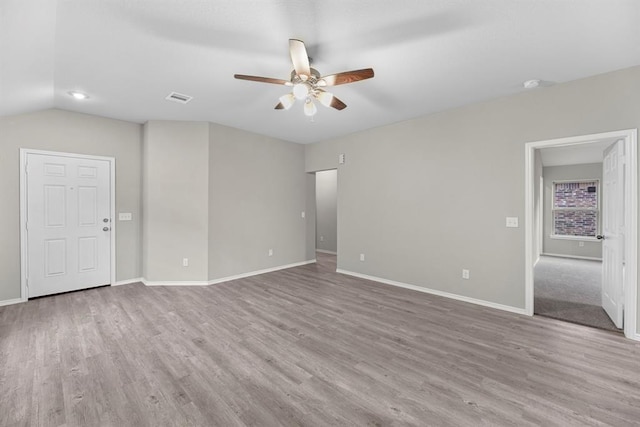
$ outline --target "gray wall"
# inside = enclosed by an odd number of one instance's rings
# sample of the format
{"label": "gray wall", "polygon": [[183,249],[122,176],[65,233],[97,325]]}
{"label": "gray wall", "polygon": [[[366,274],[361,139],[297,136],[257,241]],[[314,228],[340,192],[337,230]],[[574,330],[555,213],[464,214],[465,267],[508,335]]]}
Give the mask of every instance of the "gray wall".
{"label": "gray wall", "polygon": [[0,256],[0,301],[20,298],[20,264],[19,149],[23,148],[115,157],[116,161],[116,212],[132,212],[133,221],[116,222],[116,243],[117,281],[141,277],[141,241],[140,237],[141,211],[141,126],[133,123],[58,110],[47,110],[37,113],[6,117],[0,117],[0,193],[2,197],[2,208],[0,212]]}
{"label": "gray wall", "polygon": [[541,183],[543,174],[543,168],[540,150],[535,150],[534,169],[534,204],[533,208],[534,212],[533,219],[533,233],[536,237],[534,241],[534,245],[532,265],[535,265],[541,255],[543,247],[543,241],[542,237],[543,229],[543,184]]}
{"label": "gray wall", "polygon": [[[308,177],[304,170],[304,146],[215,124],[210,124],[209,173],[209,279],[212,280],[313,259],[313,254],[309,259],[306,248],[307,223],[310,217],[302,218],[301,213],[307,209],[307,193]],[[273,256],[268,256],[269,249],[273,249]]]}
{"label": "gray wall", "polygon": [[[311,258],[315,224],[298,219],[303,206],[309,214],[314,186],[307,172],[338,168],[337,155],[345,152],[347,163],[340,166],[338,268],[521,308],[524,304],[524,142],[640,127],[640,67],[636,67],[452,110],[303,147],[229,129],[228,136],[253,146],[262,139],[274,149],[264,149],[262,159],[251,158],[248,164],[284,166],[287,160],[294,162],[284,175],[301,178],[292,185],[268,168],[256,169],[255,180],[273,180],[273,185],[258,184],[249,201],[224,194],[224,179],[239,177],[224,161],[224,154],[216,158],[216,145],[212,140],[216,125],[209,129],[208,210],[208,277],[217,277]],[[111,156],[116,157],[117,211],[133,213],[134,221],[117,223],[117,280],[136,278],[142,274],[140,227],[141,198],[142,127],[136,124],[56,110],[0,118],[0,185],[4,208],[0,212],[0,237],[5,243],[0,249],[0,301],[20,296],[18,151],[20,147]],[[236,212],[242,220],[233,224],[235,236],[249,243],[250,251],[261,254],[273,243],[276,257],[285,252],[286,258],[265,261],[253,253],[227,270],[220,272],[221,258],[211,248],[219,238],[221,248],[232,235],[222,236],[211,224],[220,224]],[[269,214],[254,213],[261,226],[282,230],[285,223],[300,240],[288,236],[278,243],[277,233],[261,235],[256,241],[241,235],[239,223],[247,223],[243,211],[266,206]],[[228,152],[240,157],[228,156],[229,164],[249,174],[242,164],[245,147],[226,147],[223,140],[220,153]],[[521,229],[504,228],[505,216],[519,216]],[[291,195],[280,204],[277,182],[289,190]],[[471,280],[460,279],[461,268],[471,269]],[[236,206],[232,213],[223,208],[226,201]],[[269,199],[281,207],[271,212]],[[366,262],[358,261],[359,253],[366,253]],[[223,195],[218,204],[215,199],[220,190]],[[225,211],[214,218],[216,208]]]}
{"label": "gray wall", "polygon": [[316,182],[315,173],[307,173],[306,176],[305,200],[306,204],[306,235],[305,239],[306,243],[305,252],[305,260],[316,260],[316,246],[315,242],[316,238],[316,202],[315,195],[316,191],[315,188]]}
{"label": "gray wall", "polygon": [[316,248],[318,249],[335,253],[337,250],[337,169],[322,171],[316,172]]}
{"label": "gray wall", "polygon": [[[339,167],[340,181],[338,223],[338,268],[519,308],[525,307],[524,224],[524,142],[640,127],[640,66],[628,69],[511,96],[361,132],[345,137],[306,146],[306,168],[309,172]],[[519,216],[521,228],[505,228],[506,216]],[[470,269],[471,280],[460,279],[462,268]],[[346,164],[338,165],[338,153],[346,153]],[[359,262],[359,253],[366,254],[366,261]]]}
{"label": "gray wall", "polygon": [[[557,255],[573,257],[585,257],[602,259],[602,246],[600,241],[596,241],[582,240],[584,247],[579,246],[580,241],[549,238],[553,231],[552,207],[553,187],[553,181],[596,179],[602,181],[602,163],[595,163],[595,164],[543,167],[544,189],[543,205],[544,209],[543,246],[543,253],[546,255]],[[601,185],[599,191],[603,191]]]}
{"label": "gray wall", "polygon": [[[206,122],[150,121],[144,126],[143,157],[143,240],[144,278],[149,281],[206,281],[208,277],[208,187],[209,128]],[[188,258],[188,268],[182,265],[183,258]]]}

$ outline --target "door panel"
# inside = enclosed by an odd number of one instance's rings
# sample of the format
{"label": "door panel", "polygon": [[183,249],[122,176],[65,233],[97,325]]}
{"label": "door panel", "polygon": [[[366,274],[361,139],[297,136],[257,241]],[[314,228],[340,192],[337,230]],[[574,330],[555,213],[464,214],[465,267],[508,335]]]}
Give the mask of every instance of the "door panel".
{"label": "door panel", "polygon": [[111,258],[111,182],[109,161],[103,160],[29,153],[27,157],[27,272],[28,296],[33,297],[109,284],[111,280],[110,274]]}
{"label": "door panel", "polygon": [[604,237],[602,245],[603,266],[602,283],[602,306],[616,326],[621,329],[623,325],[623,285],[624,263],[623,251],[624,225],[624,146],[622,141],[618,141],[605,150],[603,162],[603,193],[602,216],[602,233]]}
{"label": "door panel", "polygon": [[97,214],[97,187],[78,187],[78,208],[79,226],[94,226],[98,223]]}
{"label": "door panel", "polygon": [[44,222],[47,227],[65,227],[66,207],[65,187],[57,185],[47,185],[44,189],[44,205],[45,209],[44,216]]}
{"label": "door panel", "polygon": [[80,238],[78,242],[78,248],[79,258],[78,269],[82,272],[93,271],[97,269],[98,262],[97,261],[97,239],[94,237],[86,237],[84,238]]}
{"label": "door panel", "polygon": [[45,241],[45,277],[57,276],[66,274],[66,243],[65,239],[50,239]]}

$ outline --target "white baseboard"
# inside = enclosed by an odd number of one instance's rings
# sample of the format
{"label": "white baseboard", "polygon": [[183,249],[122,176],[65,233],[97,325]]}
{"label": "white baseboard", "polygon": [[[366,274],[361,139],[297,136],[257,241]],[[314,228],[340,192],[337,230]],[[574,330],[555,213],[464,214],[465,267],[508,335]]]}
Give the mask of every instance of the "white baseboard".
{"label": "white baseboard", "polygon": [[289,264],[240,274],[206,281],[149,281],[145,279],[139,280],[147,286],[206,286],[225,282],[244,278],[281,270],[300,266],[308,264],[315,263],[316,259]]}
{"label": "white baseboard", "polygon": [[266,269],[249,272],[217,279],[211,280],[207,284],[216,284],[239,279],[258,275],[276,271],[300,266],[310,264],[316,262],[316,258],[312,260],[309,260],[270,268]]}
{"label": "white baseboard", "polygon": [[555,257],[563,258],[576,259],[587,260],[598,261],[602,261],[602,258],[592,257],[578,256],[561,254],[547,253],[543,253],[540,255],[544,256]]}
{"label": "white baseboard", "polygon": [[141,281],[145,286],[208,286],[210,282],[204,281],[149,281],[143,278]]}
{"label": "white baseboard", "polygon": [[501,310],[518,314],[526,315],[526,309],[496,303],[446,292],[427,288],[414,285],[362,274],[340,269],[337,269],[336,272],[381,283],[435,295],[474,304]]}
{"label": "white baseboard", "polygon": [[333,255],[337,255],[337,252],[325,250],[320,249],[316,249],[316,253],[317,252]]}
{"label": "white baseboard", "polygon": [[640,341],[640,333],[636,333],[633,337],[630,338],[637,341]]}
{"label": "white baseboard", "polygon": [[137,277],[139,278],[128,279],[120,281],[117,281],[111,284],[111,286],[119,286],[124,285],[141,282],[143,281],[143,278],[141,277]]}
{"label": "white baseboard", "polygon": [[0,301],[0,306],[6,306],[25,302],[28,300],[21,298],[16,298],[12,299]]}

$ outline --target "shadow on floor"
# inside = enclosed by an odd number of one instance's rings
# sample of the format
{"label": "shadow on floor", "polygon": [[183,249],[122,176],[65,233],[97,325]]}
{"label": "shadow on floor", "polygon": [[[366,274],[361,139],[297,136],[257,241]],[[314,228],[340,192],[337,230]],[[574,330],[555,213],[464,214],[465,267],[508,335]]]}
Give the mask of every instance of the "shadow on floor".
{"label": "shadow on floor", "polygon": [[597,261],[583,260],[542,256],[534,268],[534,313],[548,317],[598,328],[620,332],[615,326],[601,306],[601,262]]}

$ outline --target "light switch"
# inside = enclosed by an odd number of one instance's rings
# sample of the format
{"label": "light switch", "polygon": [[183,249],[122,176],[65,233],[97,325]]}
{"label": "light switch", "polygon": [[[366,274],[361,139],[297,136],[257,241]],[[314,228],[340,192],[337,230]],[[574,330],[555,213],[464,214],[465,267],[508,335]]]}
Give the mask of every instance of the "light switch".
{"label": "light switch", "polygon": [[506,227],[514,228],[518,228],[519,227],[518,222],[518,217],[506,217]]}
{"label": "light switch", "polygon": [[119,213],[119,221],[131,221],[132,219],[132,213]]}

